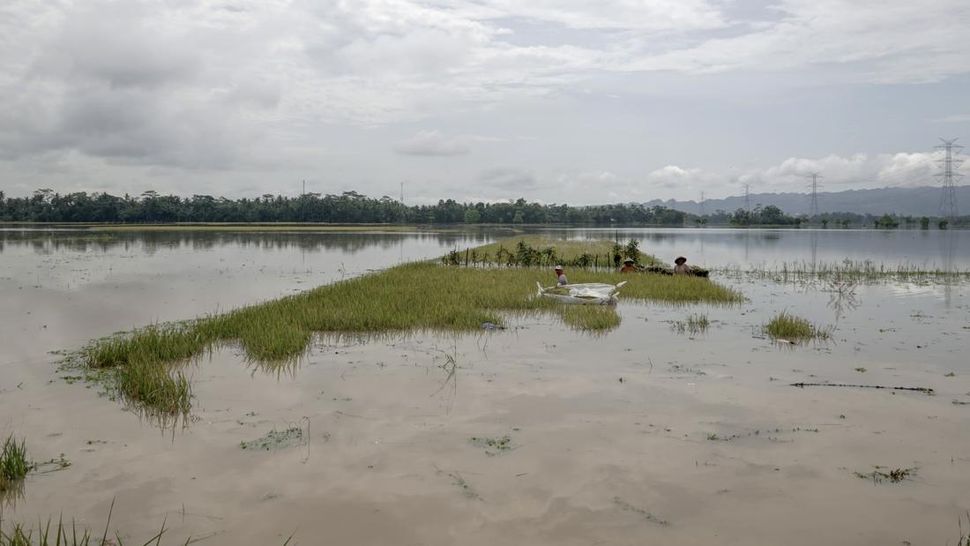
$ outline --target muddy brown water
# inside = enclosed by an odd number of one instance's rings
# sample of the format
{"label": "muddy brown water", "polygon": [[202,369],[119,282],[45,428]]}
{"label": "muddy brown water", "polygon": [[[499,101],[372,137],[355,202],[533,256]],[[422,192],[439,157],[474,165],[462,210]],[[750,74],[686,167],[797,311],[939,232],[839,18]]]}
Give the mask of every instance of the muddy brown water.
{"label": "muddy brown water", "polygon": [[[517,320],[509,330],[468,335],[398,335],[379,340],[318,338],[305,359],[289,369],[268,370],[245,363],[237,348],[227,347],[186,368],[194,384],[194,413],[188,426],[164,429],[100,395],[98,386],[67,380],[48,351],[75,348],[92,338],[155,321],[175,320],[270,298],[406,259],[437,256],[456,245],[475,244],[488,235],[208,234],[136,234],[93,242],[75,233],[0,237],[0,433],[24,436],[35,461],[64,456],[72,465],[64,470],[28,476],[21,495],[4,500],[4,520],[32,521],[62,514],[100,531],[113,500],[112,529],[131,541],[145,540],[165,522],[169,544],[196,537],[204,544],[282,544],[291,533],[295,544],[902,544],[953,544],[959,533],[957,520],[970,506],[970,369],[966,357],[970,312],[967,284],[955,283],[859,285],[840,303],[826,284],[783,284],[741,277],[720,279],[742,290],[750,301],[734,308],[620,303],[621,327],[605,336],[576,335],[546,316]],[[792,347],[763,338],[759,325],[783,308],[834,329],[833,342]],[[794,388],[790,382],[823,382],[931,387],[936,394],[832,387]],[[240,444],[295,427],[305,440],[269,450],[243,450]],[[918,468],[914,476],[899,483],[877,483],[854,476],[876,468]],[[706,313],[712,324],[704,334],[677,334],[669,324],[693,313]],[[507,450],[470,440],[508,438]]]}

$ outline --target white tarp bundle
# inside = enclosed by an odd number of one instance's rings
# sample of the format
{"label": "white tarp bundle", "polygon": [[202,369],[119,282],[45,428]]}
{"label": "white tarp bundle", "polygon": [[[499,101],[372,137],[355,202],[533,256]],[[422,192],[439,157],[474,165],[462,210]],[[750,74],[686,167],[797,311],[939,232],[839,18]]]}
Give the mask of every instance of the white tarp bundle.
{"label": "white tarp bundle", "polygon": [[615,285],[600,283],[581,283],[550,287],[542,287],[537,281],[538,292],[540,296],[551,298],[563,303],[576,304],[589,304],[600,305],[616,303],[618,290],[626,283],[625,281]]}

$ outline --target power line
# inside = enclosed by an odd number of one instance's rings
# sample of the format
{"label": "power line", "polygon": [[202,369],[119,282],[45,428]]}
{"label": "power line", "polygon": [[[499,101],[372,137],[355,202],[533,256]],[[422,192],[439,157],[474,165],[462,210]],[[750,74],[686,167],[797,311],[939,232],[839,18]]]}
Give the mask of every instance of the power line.
{"label": "power line", "polygon": [[941,166],[941,171],[935,176],[942,181],[942,190],[940,210],[942,216],[952,222],[958,215],[958,208],[955,187],[955,179],[963,178],[961,174],[954,172],[964,161],[954,157],[954,152],[958,153],[965,147],[955,144],[958,138],[947,140],[940,137],[940,140],[944,144],[934,147],[944,152],[944,157],[936,162]]}

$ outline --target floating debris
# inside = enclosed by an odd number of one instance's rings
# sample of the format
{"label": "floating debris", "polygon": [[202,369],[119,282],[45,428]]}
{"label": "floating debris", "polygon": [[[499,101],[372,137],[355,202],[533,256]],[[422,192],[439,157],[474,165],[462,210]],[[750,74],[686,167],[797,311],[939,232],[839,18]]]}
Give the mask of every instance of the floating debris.
{"label": "floating debris", "polygon": [[269,451],[304,445],[304,437],[303,430],[298,427],[291,427],[282,431],[272,430],[264,436],[256,440],[240,442],[240,447],[245,450],[262,450]]}
{"label": "floating debris", "polygon": [[926,394],[931,395],[935,393],[934,389],[926,387],[916,387],[872,385],[833,383],[817,383],[800,382],[796,383],[791,383],[790,386],[802,388],[807,387],[835,387],[858,388],[883,389],[888,390],[896,390],[922,392]]}
{"label": "floating debris", "polygon": [[862,479],[871,479],[876,483],[880,483],[887,480],[892,483],[898,483],[915,475],[918,467],[904,468],[898,468],[885,472],[880,469],[885,467],[876,466],[875,470],[866,473],[854,472],[854,475]]}
{"label": "floating debris", "polygon": [[513,448],[511,441],[511,437],[507,435],[495,438],[481,437],[472,437],[470,440],[473,445],[484,449],[487,455],[492,456],[505,452],[511,451]]}

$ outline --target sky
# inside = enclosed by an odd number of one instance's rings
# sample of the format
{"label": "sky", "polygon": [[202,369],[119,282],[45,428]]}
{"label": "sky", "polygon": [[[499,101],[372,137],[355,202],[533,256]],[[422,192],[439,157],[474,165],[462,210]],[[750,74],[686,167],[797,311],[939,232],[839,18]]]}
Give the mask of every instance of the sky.
{"label": "sky", "polygon": [[[592,204],[739,195],[748,184],[752,193],[808,190],[807,173],[820,172],[822,191],[935,184],[938,137],[970,139],[970,5],[966,0],[790,0],[768,1],[726,0],[213,0],[199,1],[3,0],[0,4],[0,190],[15,197],[40,189],[139,194],[145,191],[249,197],[270,194],[298,195],[302,190],[327,194],[353,190],[367,195],[399,198],[403,182],[405,202],[533,200],[548,203]],[[970,176],[970,160],[959,169]]]}

